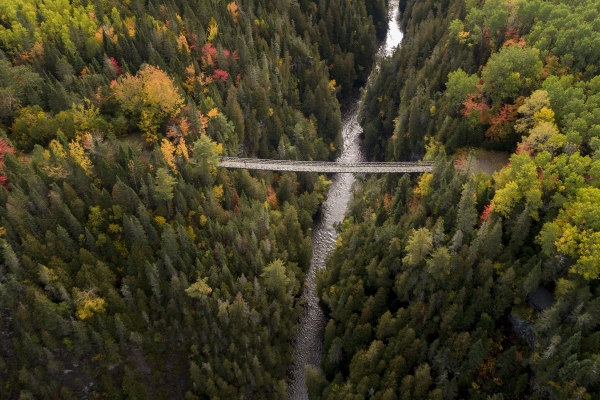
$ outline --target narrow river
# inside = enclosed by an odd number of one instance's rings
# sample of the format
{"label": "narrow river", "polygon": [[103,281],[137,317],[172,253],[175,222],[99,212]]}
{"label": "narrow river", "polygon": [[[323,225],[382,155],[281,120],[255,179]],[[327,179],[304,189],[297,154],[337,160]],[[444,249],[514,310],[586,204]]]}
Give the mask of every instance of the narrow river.
{"label": "narrow river", "polygon": [[[337,235],[333,225],[343,220],[351,195],[351,187],[354,181],[354,174],[336,174],[329,189],[327,200],[323,203],[321,220],[314,227],[312,236],[313,246],[313,258],[302,297],[305,301],[305,310],[300,321],[300,328],[294,342],[294,363],[290,369],[290,379],[288,383],[288,400],[304,400],[308,398],[304,374],[305,366],[309,364],[319,369],[321,356],[324,329],[327,321],[323,312],[319,307],[315,279],[316,271],[325,267],[326,257],[333,248]],[[344,117],[342,134],[343,138],[343,149],[337,161],[344,162],[358,162],[364,160],[360,142],[360,137],[362,129],[358,122],[358,116],[361,104],[362,97],[349,108]],[[389,23],[387,36],[385,41],[379,49],[379,57],[391,55],[394,49],[400,44],[403,35],[397,23],[398,13],[398,0],[390,0],[389,9]]]}

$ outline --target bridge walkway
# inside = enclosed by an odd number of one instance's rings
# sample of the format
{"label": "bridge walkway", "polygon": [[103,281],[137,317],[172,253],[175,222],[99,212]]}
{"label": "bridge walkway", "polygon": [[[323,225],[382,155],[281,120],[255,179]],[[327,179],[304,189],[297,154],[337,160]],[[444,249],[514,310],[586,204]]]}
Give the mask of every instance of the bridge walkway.
{"label": "bridge walkway", "polygon": [[229,157],[221,157],[219,167],[233,169],[263,170],[278,171],[301,172],[334,173],[420,173],[432,171],[434,163],[421,161],[417,162],[353,162],[355,163],[341,162],[303,161],[262,159]]}

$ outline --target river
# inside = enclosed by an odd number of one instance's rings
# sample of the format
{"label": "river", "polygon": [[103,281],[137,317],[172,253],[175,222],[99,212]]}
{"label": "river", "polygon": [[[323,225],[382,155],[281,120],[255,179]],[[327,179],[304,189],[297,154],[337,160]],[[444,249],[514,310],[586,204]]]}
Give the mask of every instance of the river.
{"label": "river", "polygon": [[[315,280],[316,271],[325,267],[326,258],[334,246],[337,235],[333,224],[343,221],[351,195],[351,187],[355,179],[353,174],[336,174],[329,189],[327,200],[323,203],[321,217],[319,221],[315,226],[312,233],[313,249],[313,257],[302,296],[305,301],[305,309],[300,321],[300,327],[294,342],[294,362],[289,371],[290,379],[288,383],[288,400],[306,400],[308,396],[304,375],[305,366],[309,364],[316,368],[320,368],[324,329],[327,322],[324,314],[319,306]],[[343,138],[343,149],[337,161],[344,162],[357,162],[365,160],[361,147],[360,136],[363,130],[357,121],[363,95],[347,111],[344,116],[342,132]],[[389,6],[389,20],[388,31],[385,42],[380,46],[378,58],[391,55],[396,47],[400,44],[403,36],[398,24],[398,0],[391,0]],[[378,73],[378,65],[372,73]]]}

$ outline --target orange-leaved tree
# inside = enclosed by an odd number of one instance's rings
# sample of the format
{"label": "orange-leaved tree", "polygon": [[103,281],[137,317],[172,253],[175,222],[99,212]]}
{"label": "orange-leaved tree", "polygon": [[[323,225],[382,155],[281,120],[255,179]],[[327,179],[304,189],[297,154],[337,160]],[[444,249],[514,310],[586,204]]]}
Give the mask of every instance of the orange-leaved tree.
{"label": "orange-leaved tree", "polygon": [[126,74],[111,84],[114,94],[124,111],[139,119],[138,126],[143,132],[148,143],[153,143],[159,140],[158,131],[162,123],[171,118],[175,118],[182,108],[184,101],[173,81],[167,74],[158,67],[146,65],[135,75]]}

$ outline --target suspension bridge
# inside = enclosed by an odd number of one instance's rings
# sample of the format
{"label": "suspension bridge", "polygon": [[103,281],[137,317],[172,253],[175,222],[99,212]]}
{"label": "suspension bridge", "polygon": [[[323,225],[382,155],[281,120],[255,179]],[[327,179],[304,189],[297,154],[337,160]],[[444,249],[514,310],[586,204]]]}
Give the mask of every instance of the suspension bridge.
{"label": "suspension bridge", "polygon": [[421,161],[417,162],[333,162],[311,161],[277,160],[248,158],[226,157],[221,157],[219,167],[233,169],[265,170],[274,171],[305,172],[330,173],[420,173],[432,171],[434,163]]}

